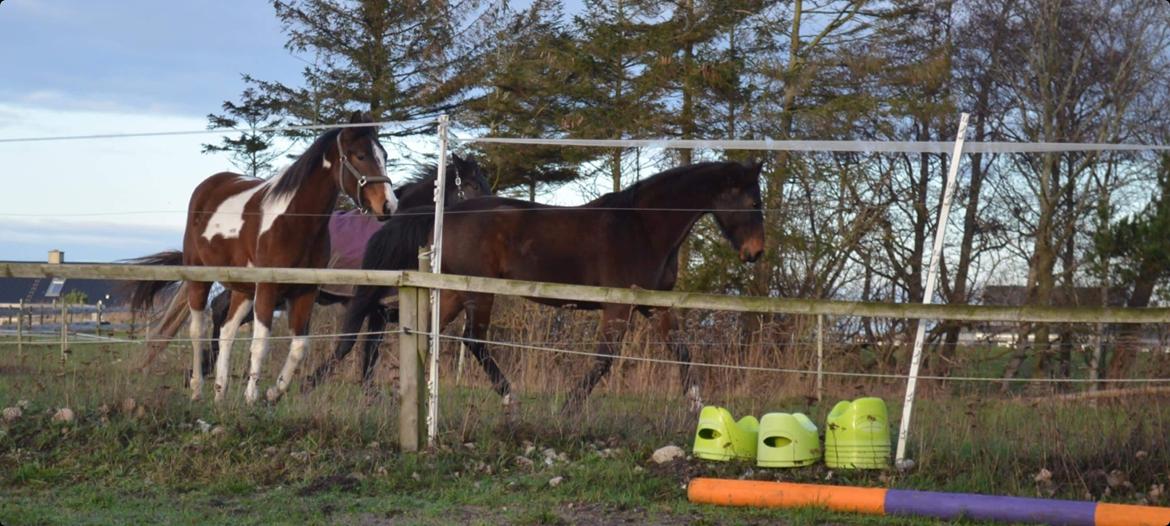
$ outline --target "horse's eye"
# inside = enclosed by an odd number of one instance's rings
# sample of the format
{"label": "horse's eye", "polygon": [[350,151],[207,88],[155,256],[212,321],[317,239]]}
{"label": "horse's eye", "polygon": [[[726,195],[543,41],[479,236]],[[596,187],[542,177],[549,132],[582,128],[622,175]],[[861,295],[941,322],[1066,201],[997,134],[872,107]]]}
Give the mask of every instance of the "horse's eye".
{"label": "horse's eye", "polygon": [[360,161],[364,161],[366,160],[366,156],[363,154],[359,154],[358,153],[357,158]]}

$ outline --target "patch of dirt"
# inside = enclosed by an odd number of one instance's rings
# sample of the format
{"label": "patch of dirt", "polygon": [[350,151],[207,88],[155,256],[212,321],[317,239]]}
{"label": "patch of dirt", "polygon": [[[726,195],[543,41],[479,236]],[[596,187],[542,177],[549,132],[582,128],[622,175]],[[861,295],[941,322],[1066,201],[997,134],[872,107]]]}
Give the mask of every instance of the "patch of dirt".
{"label": "patch of dirt", "polygon": [[[595,504],[563,503],[547,513],[533,513],[539,510],[509,510],[517,512],[513,515],[506,509],[492,509],[475,506],[465,506],[453,509],[440,518],[425,517],[414,513],[360,514],[338,523],[362,526],[393,526],[423,524],[467,524],[472,523],[495,524],[522,524],[560,526],[575,525],[638,525],[663,526],[690,525],[702,520],[698,514],[680,514],[652,512],[643,508],[623,508],[611,505]],[[760,524],[776,524],[776,520],[766,521],[761,520]]]}
{"label": "patch of dirt", "polygon": [[335,490],[346,492],[353,491],[359,486],[360,482],[358,479],[348,475],[332,475],[315,479],[303,488],[297,491],[298,496],[309,496],[328,491]]}

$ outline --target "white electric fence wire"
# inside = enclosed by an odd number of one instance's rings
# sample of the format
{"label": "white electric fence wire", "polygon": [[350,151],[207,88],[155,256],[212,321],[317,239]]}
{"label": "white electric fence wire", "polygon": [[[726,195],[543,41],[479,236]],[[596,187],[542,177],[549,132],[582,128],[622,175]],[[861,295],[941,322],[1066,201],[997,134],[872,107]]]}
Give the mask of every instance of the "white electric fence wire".
{"label": "white electric fence wire", "polygon": [[[468,343],[479,343],[501,347],[583,357],[605,357],[617,360],[672,365],[682,365],[736,371],[812,375],[819,374],[817,369],[786,368],[729,364],[697,361],[687,362],[672,359],[606,354],[589,351],[572,350],[529,343],[517,343],[440,334],[440,339]],[[919,375],[918,380],[969,382],[1051,383],[1077,384],[1098,382],[1105,383],[1170,383],[1170,378],[1110,378],[1097,380],[1081,378],[1016,378]],[[153,340],[110,338],[103,341],[71,341],[69,345],[154,344],[163,342],[174,343],[189,343],[197,339],[177,338],[165,340]],[[377,334],[385,337],[402,334],[416,334],[413,330],[396,329],[391,331],[315,334],[305,336],[310,339],[330,339],[349,336],[356,337]],[[819,371],[825,376],[906,380],[909,374],[879,373],[866,373],[839,371]],[[57,345],[60,341],[58,332],[26,335],[31,340],[23,342],[27,345]],[[290,340],[295,336],[269,336],[273,340]],[[16,345],[16,342],[0,342],[0,347]],[[200,342],[212,342],[214,338],[199,338]],[[602,343],[598,342],[575,342],[580,345]],[[0,335],[14,332],[10,331],[0,331]],[[247,336],[237,338],[247,340]],[[91,336],[77,333],[82,336]]]}
{"label": "white electric fence wire", "polygon": [[239,133],[249,134],[262,133],[273,133],[295,131],[306,131],[363,127],[401,126],[410,124],[421,125],[431,123],[433,119],[410,121],[384,121],[369,123],[356,123],[301,125],[281,126],[250,128],[226,128],[191,130],[132,132],[123,132],[69,135],[20,137],[0,138],[0,144],[82,140],[94,140],[205,135],[225,135]]}
{"label": "white electric fence wire", "polygon": [[[784,368],[715,363],[695,361],[691,362],[662,358],[631,356],[565,349],[508,342],[504,342],[449,335],[441,335],[443,339],[468,343],[479,343],[508,348],[586,357],[609,358],[616,360],[642,362],[667,365],[683,365],[728,370],[772,373],[817,375],[817,369]],[[1118,383],[1170,383],[1170,378],[1144,378],[1106,379],[1098,380],[1079,378],[1011,378],[989,377],[953,376],[919,375],[920,380],[971,382],[1052,383],[1072,384],[1097,382]],[[847,372],[843,371],[822,371],[827,376],[858,378],[893,379],[906,380],[909,374]]]}

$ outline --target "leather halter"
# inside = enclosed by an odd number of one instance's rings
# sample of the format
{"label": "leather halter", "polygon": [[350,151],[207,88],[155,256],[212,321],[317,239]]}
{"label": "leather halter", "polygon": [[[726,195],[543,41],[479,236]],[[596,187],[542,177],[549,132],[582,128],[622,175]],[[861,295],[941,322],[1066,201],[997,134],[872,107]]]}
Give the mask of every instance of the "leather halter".
{"label": "leather halter", "polygon": [[337,149],[341,166],[339,168],[338,181],[339,185],[343,192],[347,193],[343,180],[343,175],[350,175],[356,182],[356,195],[349,195],[355,201],[358,210],[363,214],[369,214],[370,210],[362,204],[362,191],[367,184],[378,183],[391,183],[390,177],[382,176],[377,176],[369,177],[364,175],[357,171],[349,161],[347,156],[342,148],[341,139],[342,132],[339,132],[336,139]]}

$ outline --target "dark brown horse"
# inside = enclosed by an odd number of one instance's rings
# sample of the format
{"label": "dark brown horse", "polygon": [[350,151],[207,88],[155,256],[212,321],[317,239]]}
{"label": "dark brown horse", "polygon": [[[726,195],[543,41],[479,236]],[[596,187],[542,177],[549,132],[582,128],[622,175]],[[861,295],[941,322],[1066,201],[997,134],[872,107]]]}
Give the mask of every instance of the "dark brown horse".
{"label": "dark brown horse", "polygon": [[[190,201],[182,251],[164,253],[140,259],[149,263],[212,266],[325,268],[330,254],[329,218],[342,192],[381,218],[388,218],[398,206],[385,170],[385,152],[372,125],[330,130],[322,135],[285,171],[268,181],[229,172],[215,174],[197,186]],[[285,391],[306,349],[309,322],[318,287],[314,285],[286,285],[266,283],[224,283],[232,291],[228,320],[220,339],[221,352],[216,366],[215,399],[220,402],[226,393],[231,345],[242,316],[254,308],[256,322],[251,345],[251,359],[245,398],[249,404],[259,399],[258,383],[262,364],[268,350],[268,336],[276,304],[287,300],[290,328],[293,336],[288,357],[274,388],[268,389],[267,398],[275,402]],[[205,309],[211,282],[186,282],[190,320],[190,336],[193,342],[192,399],[197,400],[202,396],[201,354]],[[138,308],[150,305],[155,294],[167,286],[168,282],[143,282],[136,289],[133,302]],[[351,118],[351,124],[371,123],[370,117],[356,112]]]}
{"label": "dark brown horse", "polygon": [[[678,249],[698,219],[709,212],[745,262],[755,261],[764,249],[764,232],[759,183],[760,164],[745,165],[735,162],[706,162],[672,169],[578,207],[559,207],[491,196],[449,206],[445,218],[442,273],[570,284],[669,290],[676,284]],[[391,219],[375,235],[367,247],[362,268],[398,270],[416,268],[418,248],[430,243],[434,217],[423,209],[410,209]],[[511,405],[511,386],[482,342],[486,339],[494,298],[488,294],[442,291],[440,295],[440,329],[450,323],[460,312],[467,311],[466,335],[471,351],[484,368],[495,390]],[[543,304],[601,310],[604,336],[597,350],[601,357],[570,396],[565,409],[576,407],[608,372],[634,306],[531,298]],[[342,333],[356,333],[367,318],[373,331],[380,330],[379,302],[388,292],[388,287],[358,287],[347,311]],[[689,372],[689,354],[683,345],[671,345],[682,364],[683,387],[694,409],[701,405],[697,384]],[[352,349],[354,338],[341,338],[333,360],[340,360]],[[660,319],[661,327],[669,331],[677,323],[667,310]],[[649,316],[653,309],[638,307],[640,313]]]}

